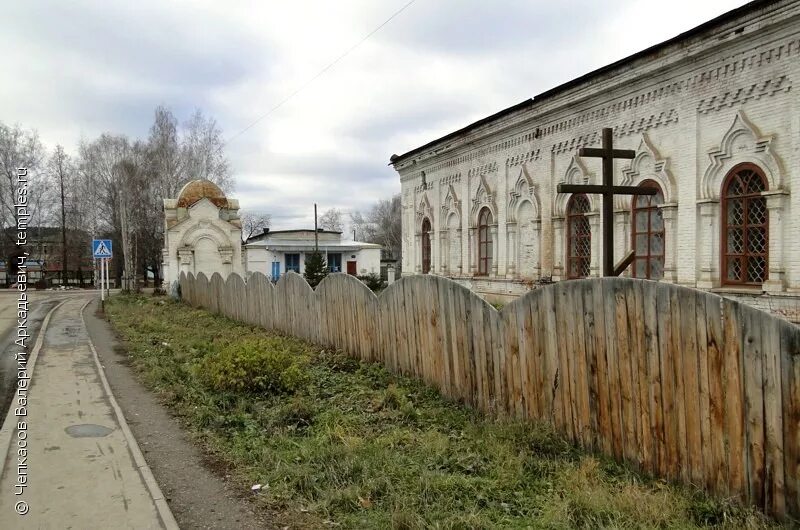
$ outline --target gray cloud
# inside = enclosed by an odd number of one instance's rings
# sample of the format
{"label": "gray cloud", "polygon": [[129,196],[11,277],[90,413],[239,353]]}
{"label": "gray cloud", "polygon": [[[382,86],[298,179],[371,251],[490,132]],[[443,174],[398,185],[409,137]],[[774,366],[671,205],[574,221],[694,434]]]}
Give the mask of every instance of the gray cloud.
{"label": "gray cloud", "polygon": [[9,29],[16,40],[23,40],[48,53],[59,62],[74,60],[93,70],[85,72],[90,79],[94,69],[166,86],[207,89],[214,86],[234,83],[253,71],[247,49],[256,49],[256,42],[240,32],[237,27],[213,18],[160,3],[124,3],[52,2],[14,3],[6,7],[4,16],[15,20]]}
{"label": "gray cloud", "polygon": [[439,0],[435,2],[417,2],[410,8],[408,17],[414,21],[395,25],[387,29],[384,37],[404,46],[409,46],[433,52],[465,56],[471,56],[501,53],[506,50],[525,48],[545,51],[567,39],[576,37],[573,33],[591,31],[591,22],[604,12],[612,12],[625,2],[617,0],[599,2],[587,0],[555,2],[548,0],[509,0],[502,2],[491,2],[483,0]]}
{"label": "gray cloud", "polygon": [[[518,0],[419,0],[290,102],[236,139],[227,149],[236,182],[236,195],[245,209],[271,212],[276,228],[313,225],[311,204],[365,211],[375,201],[399,192],[399,179],[387,164],[390,154],[404,152],[611,61],[645,47],[742,4],[744,0],[708,0],[700,4],[682,0],[653,5],[644,0],[572,1]],[[129,2],[51,1],[6,3],[0,23],[0,40],[7,80],[0,87],[0,121],[37,128],[50,147],[57,142],[73,150],[81,136],[90,138],[105,131],[145,137],[156,105],[165,104],[182,120],[198,107],[216,118],[228,138],[252,123],[406,2],[345,0],[333,10],[328,4],[305,0],[290,3],[238,5],[199,0],[191,7],[152,0]]]}

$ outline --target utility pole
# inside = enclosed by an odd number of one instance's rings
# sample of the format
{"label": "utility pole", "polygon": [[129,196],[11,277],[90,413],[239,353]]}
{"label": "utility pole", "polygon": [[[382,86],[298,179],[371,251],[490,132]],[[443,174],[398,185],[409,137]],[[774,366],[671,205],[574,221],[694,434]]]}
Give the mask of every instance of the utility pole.
{"label": "utility pole", "polygon": [[125,291],[130,290],[130,287],[127,281],[127,276],[128,272],[127,267],[130,254],[128,233],[127,204],[124,187],[123,191],[120,195],[120,221],[123,252],[124,256],[123,261],[122,283],[121,288]]}
{"label": "utility pole", "polygon": [[314,207],[314,218],[315,246],[315,253],[319,252],[318,251],[318,238],[317,217],[317,205],[315,202]]}

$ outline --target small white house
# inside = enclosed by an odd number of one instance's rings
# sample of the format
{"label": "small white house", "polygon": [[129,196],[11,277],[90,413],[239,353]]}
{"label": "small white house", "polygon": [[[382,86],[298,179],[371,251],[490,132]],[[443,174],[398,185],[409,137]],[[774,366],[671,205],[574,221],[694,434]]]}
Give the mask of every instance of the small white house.
{"label": "small white house", "polygon": [[[315,246],[315,230],[282,230],[272,231],[268,229],[262,234],[249,238],[244,246],[245,268],[247,272],[261,272],[274,281],[287,272],[292,271],[304,274],[306,256],[314,252]],[[341,232],[321,230],[317,232],[318,250],[322,253],[331,272],[342,272],[358,276],[370,274],[380,274],[381,246],[376,244],[343,240]]]}

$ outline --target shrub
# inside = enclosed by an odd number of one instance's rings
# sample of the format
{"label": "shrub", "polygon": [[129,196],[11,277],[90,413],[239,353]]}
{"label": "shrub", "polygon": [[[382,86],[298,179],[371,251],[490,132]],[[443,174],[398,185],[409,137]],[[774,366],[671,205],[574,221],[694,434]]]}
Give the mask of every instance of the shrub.
{"label": "shrub", "polygon": [[206,356],[200,363],[197,369],[197,374],[202,383],[209,388],[219,391],[265,393],[270,394],[293,393],[307,384],[304,357],[286,346],[283,338],[275,337],[266,339],[251,339],[232,344],[224,348],[219,354]]}
{"label": "shrub", "polygon": [[308,399],[302,396],[294,396],[292,399],[280,406],[277,412],[276,423],[279,427],[294,429],[302,429],[312,425],[316,411],[312,402]]}
{"label": "shrub", "polygon": [[362,281],[368,288],[374,292],[382,289],[384,284],[383,280],[381,279],[380,275],[374,273],[362,276],[358,276],[358,279]]}

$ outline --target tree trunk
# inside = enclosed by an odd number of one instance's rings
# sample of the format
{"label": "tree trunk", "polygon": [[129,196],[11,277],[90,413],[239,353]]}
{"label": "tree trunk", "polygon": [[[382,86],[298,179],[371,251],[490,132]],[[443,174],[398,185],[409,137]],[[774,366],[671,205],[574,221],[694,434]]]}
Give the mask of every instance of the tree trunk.
{"label": "tree trunk", "polygon": [[63,169],[59,170],[61,208],[62,236],[62,256],[61,279],[61,286],[65,285],[67,280],[67,252],[66,229],[65,197],[64,186],[64,178]]}

